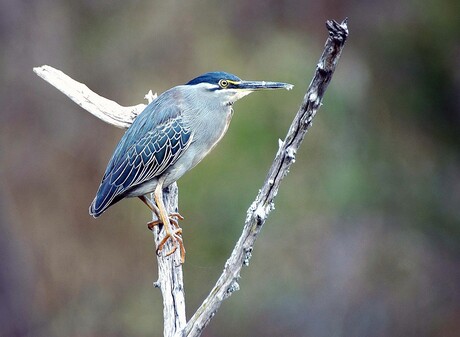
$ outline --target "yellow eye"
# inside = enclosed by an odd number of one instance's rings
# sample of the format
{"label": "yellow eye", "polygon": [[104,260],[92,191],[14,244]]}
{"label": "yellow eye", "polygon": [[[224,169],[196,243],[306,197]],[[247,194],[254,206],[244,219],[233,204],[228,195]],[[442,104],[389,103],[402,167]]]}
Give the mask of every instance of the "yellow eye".
{"label": "yellow eye", "polygon": [[229,84],[229,82],[227,80],[221,79],[218,83],[221,88],[227,88]]}

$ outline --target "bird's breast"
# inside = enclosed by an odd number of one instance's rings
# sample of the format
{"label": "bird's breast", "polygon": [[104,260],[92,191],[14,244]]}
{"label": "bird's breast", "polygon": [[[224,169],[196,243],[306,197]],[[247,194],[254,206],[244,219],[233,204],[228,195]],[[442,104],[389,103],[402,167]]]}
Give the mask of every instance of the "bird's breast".
{"label": "bird's breast", "polygon": [[231,121],[233,111],[231,107],[229,107],[224,111],[220,111],[221,115],[215,114],[208,116],[211,118],[196,119],[190,123],[190,128],[192,131],[192,140],[191,144],[173,167],[168,170],[168,178],[166,178],[166,184],[177,180],[185,173],[197,165],[217,144],[225,134]]}
{"label": "bird's breast", "polygon": [[201,125],[201,130],[197,130],[196,135],[196,140],[197,146],[201,147],[202,153],[199,157],[199,160],[203,159],[217,144],[223,137],[227,131],[231,121],[233,114],[233,110],[231,106],[227,106],[217,113],[213,114],[210,118]]}

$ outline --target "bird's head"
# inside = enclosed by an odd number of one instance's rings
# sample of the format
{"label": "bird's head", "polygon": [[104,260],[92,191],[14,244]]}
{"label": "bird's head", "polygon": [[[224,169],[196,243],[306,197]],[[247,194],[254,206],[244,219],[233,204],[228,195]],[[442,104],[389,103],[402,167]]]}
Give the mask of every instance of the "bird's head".
{"label": "bird's head", "polygon": [[238,77],[232,74],[224,72],[208,72],[188,82],[186,85],[195,87],[203,90],[212,95],[213,98],[221,101],[225,105],[231,105],[238,100],[247,95],[255,91],[261,90],[278,89],[292,90],[293,86],[292,84],[278,82],[256,81],[250,81],[242,80]]}

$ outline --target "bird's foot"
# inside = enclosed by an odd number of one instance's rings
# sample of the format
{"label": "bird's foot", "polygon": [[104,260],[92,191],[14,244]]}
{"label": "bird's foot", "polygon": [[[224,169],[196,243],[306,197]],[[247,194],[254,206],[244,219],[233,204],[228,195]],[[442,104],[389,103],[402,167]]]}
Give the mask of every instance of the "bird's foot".
{"label": "bird's foot", "polygon": [[[178,221],[185,219],[182,215],[176,212],[169,214],[168,219],[171,226],[170,228],[169,225],[164,227],[166,232],[165,236],[160,242],[157,247],[156,251],[157,255],[162,251],[166,243],[171,239],[173,246],[171,250],[164,255],[169,256],[173,254],[177,249],[179,247],[181,255],[181,263],[185,263],[185,248],[181,237],[182,233],[182,230],[179,226]],[[152,232],[155,226],[163,225],[163,221],[159,220],[153,220],[155,221],[148,222],[146,227]]]}
{"label": "bird's foot", "polygon": [[182,233],[182,229],[180,227],[176,226],[177,228],[171,232],[167,231],[165,236],[158,245],[156,250],[157,256],[163,249],[165,244],[166,244],[170,239],[173,245],[173,246],[171,250],[165,254],[165,256],[169,256],[173,254],[177,249],[179,246],[180,250],[181,260],[182,265],[185,261],[185,249],[182,238],[181,237]]}
{"label": "bird's foot", "polygon": [[[180,213],[176,212],[169,214],[169,219],[170,223],[174,225],[174,227],[180,229],[178,222],[179,220],[183,220],[184,218]],[[150,231],[152,231],[154,227],[158,225],[163,224],[161,220],[155,220],[147,223],[147,226]]]}

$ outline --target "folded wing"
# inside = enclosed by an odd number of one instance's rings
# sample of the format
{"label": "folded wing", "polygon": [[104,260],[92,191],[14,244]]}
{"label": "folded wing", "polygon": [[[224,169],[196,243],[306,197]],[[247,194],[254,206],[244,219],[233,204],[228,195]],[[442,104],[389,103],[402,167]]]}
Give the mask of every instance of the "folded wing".
{"label": "folded wing", "polygon": [[136,129],[129,131],[132,127],[145,129],[145,121],[140,120],[138,125],[133,124],[128,130],[118,145],[104,175],[97,194],[90,207],[90,214],[97,217],[107,208],[124,197],[128,191],[160,175],[178,160],[190,144],[192,137],[179,112],[170,118],[165,118],[151,130],[144,132]]}

